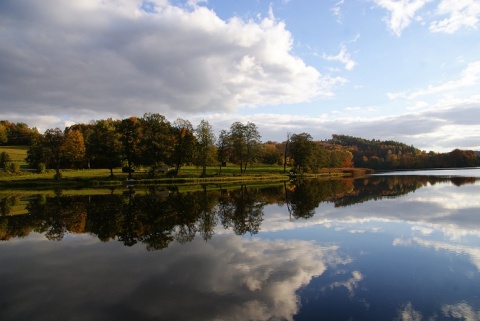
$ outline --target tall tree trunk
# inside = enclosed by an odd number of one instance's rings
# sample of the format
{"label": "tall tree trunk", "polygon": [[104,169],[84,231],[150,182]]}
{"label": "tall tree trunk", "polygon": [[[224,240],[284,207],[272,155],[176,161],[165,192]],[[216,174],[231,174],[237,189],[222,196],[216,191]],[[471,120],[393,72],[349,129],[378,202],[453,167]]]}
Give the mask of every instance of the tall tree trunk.
{"label": "tall tree trunk", "polygon": [[177,177],[179,172],[180,164],[177,163],[175,166],[175,177]]}
{"label": "tall tree trunk", "polygon": [[56,169],[56,174],[55,179],[58,180],[59,180],[61,176],[60,175],[60,170],[59,166],[60,168],[59,162],[57,162]]}
{"label": "tall tree trunk", "polygon": [[285,145],[284,154],[284,173],[286,173],[287,160],[288,150],[290,139],[290,133],[287,133],[287,140]]}
{"label": "tall tree trunk", "polygon": [[56,168],[56,173],[55,178],[56,180],[60,180],[61,176],[60,171],[60,155],[58,152],[55,156]]}
{"label": "tall tree trunk", "polygon": [[132,179],[132,163],[129,159],[128,161],[128,178],[129,180]]}

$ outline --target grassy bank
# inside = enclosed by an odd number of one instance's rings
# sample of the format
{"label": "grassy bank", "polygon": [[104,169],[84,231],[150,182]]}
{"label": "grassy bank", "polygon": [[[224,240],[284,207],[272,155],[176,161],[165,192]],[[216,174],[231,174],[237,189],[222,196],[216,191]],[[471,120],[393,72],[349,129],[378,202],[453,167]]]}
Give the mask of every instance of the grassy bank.
{"label": "grassy bank", "polygon": [[[114,170],[114,178],[110,177],[110,170],[104,169],[61,170],[62,179],[58,180],[53,179],[55,172],[48,169],[46,173],[37,173],[27,170],[25,160],[27,148],[20,146],[7,147],[1,146],[0,152],[7,152],[12,160],[19,163],[22,169],[19,173],[0,172],[0,189],[13,188],[46,189],[64,188],[109,187],[124,186],[128,174],[122,172],[120,168]],[[284,173],[283,166],[273,165],[256,165],[247,168],[247,172],[241,175],[238,165],[229,165],[225,167],[207,167],[206,177],[201,177],[201,169],[194,166],[187,166],[181,167],[177,177],[173,178],[164,176],[153,179],[149,178],[146,169],[140,169],[131,175],[135,182],[131,184],[141,186],[164,185],[234,184],[243,184],[275,182],[289,180],[288,174]],[[366,169],[346,168],[326,168],[314,174],[306,174],[305,177],[329,178],[333,177],[356,176],[365,175]]]}
{"label": "grassy bank", "polygon": [[[209,168],[207,172],[207,177],[200,177],[201,169],[194,167],[187,166],[182,168],[176,178],[166,177],[161,177],[153,179],[149,178],[145,171],[138,171],[132,174],[132,178],[136,181],[129,183],[138,186],[175,185],[223,184],[251,184],[256,182],[260,183],[285,181],[289,179],[289,176],[283,172],[283,167],[277,166],[260,166],[252,167],[247,173],[240,175],[237,166],[229,166],[222,168],[221,176],[218,173],[218,168]],[[106,169],[93,169],[89,170],[61,170],[62,179],[58,180],[53,179],[54,171],[50,170],[45,173],[40,174],[32,172],[9,173],[5,172],[0,173],[0,188],[18,188],[41,189],[98,187],[113,187],[124,186],[127,178],[128,174],[122,173],[120,169],[115,169],[113,178],[110,177],[110,171]],[[312,177],[329,179],[333,177],[358,176],[365,175],[365,170],[361,169],[325,169],[315,174],[306,174],[305,177]]]}
{"label": "grassy bank", "polygon": [[20,164],[20,168],[26,168],[27,166],[25,159],[27,155],[28,146],[0,146],[0,153],[4,152],[8,154],[12,162]]}

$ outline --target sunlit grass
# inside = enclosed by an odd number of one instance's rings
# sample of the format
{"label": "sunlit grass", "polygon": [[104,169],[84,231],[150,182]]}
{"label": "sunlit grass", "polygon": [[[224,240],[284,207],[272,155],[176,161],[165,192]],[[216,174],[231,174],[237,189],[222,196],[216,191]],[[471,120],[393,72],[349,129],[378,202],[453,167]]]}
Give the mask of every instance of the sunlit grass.
{"label": "sunlit grass", "polygon": [[[101,189],[123,187],[128,174],[122,172],[121,167],[113,170],[114,177],[110,177],[110,169],[61,169],[62,180],[54,180],[55,170],[49,169],[44,173],[25,170],[26,164],[25,159],[28,147],[22,146],[2,146],[0,150],[8,153],[13,161],[20,163],[23,170],[16,173],[0,172],[0,189],[11,188],[25,188],[34,189],[91,187]],[[176,178],[165,175],[155,178],[149,177],[147,168],[139,168],[131,175],[135,180],[135,184],[141,186],[170,185],[185,185],[197,186],[206,184],[210,186],[219,185],[252,184],[256,182],[261,184],[285,181],[289,178],[284,171],[284,167],[279,165],[264,165],[260,164],[248,165],[245,173],[240,173],[240,165],[229,164],[225,167],[213,166],[208,166],[206,170],[206,176],[202,178],[202,168],[194,166],[182,166]],[[361,175],[362,169],[322,169],[312,177],[356,175],[359,170]],[[289,172],[290,166],[285,170]]]}
{"label": "sunlit grass", "polygon": [[[283,166],[273,165],[269,165],[257,164],[252,166],[248,164],[246,172],[242,175],[269,174],[283,174]],[[217,175],[227,176],[240,174],[240,165],[230,164],[228,166],[220,168],[219,166],[207,166],[206,171],[207,176]],[[179,172],[179,176],[192,175],[196,176],[200,176],[202,169],[198,167],[194,166],[182,166]],[[287,166],[287,172],[289,169]]]}
{"label": "sunlit grass", "polygon": [[[282,166],[258,165],[248,168],[246,173],[240,174],[239,166],[230,165],[221,169],[221,175],[218,167],[208,167],[206,173],[206,177],[201,177],[202,169],[194,166],[189,166],[181,167],[176,179],[203,181],[232,179],[247,180],[260,177],[270,178],[275,177],[286,177]],[[65,169],[61,170],[63,180],[89,180],[112,181],[121,181],[128,177],[128,173],[123,173],[119,167],[113,171],[114,177],[110,179],[110,170],[106,169],[81,169],[77,170],[71,169]],[[51,168],[45,173],[39,173],[28,171],[24,171],[20,173],[8,173],[6,172],[0,173],[0,181],[42,180],[52,180],[55,173]],[[321,170],[317,175],[328,175],[343,174],[346,172],[362,171],[362,169],[330,169],[326,168]],[[133,173],[132,177],[137,180],[149,180],[147,170],[140,169]],[[170,178],[163,176],[154,180],[174,180],[174,178]]]}
{"label": "sunlit grass", "polygon": [[0,146],[0,153],[5,152],[10,156],[11,161],[15,162],[20,164],[21,167],[26,167],[27,165],[26,161],[28,146]]}
{"label": "sunlit grass", "polygon": [[[119,167],[113,171],[114,177],[110,178],[110,170],[106,169],[87,169],[75,170],[71,169],[65,170],[61,170],[62,177],[61,181],[64,183],[71,181],[78,181],[76,182],[86,181],[93,182],[98,181],[99,184],[110,184],[121,183],[128,177],[128,173],[123,173]],[[181,167],[177,178],[171,178],[163,176],[156,179],[151,179],[152,183],[159,183],[162,181],[173,181],[177,180],[190,181],[203,181],[222,180],[230,178],[240,172],[232,167],[224,167],[222,170],[222,176],[218,176],[218,172],[217,168],[212,167],[208,169],[206,178],[200,178],[202,170],[199,167]],[[55,171],[50,169],[45,173],[38,173],[30,171],[23,171],[19,173],[12,173],[4,172],[0,173],[0,182],[8,182],[35,181],[39,183],[46,183],[55,184],[53,179]],[[147,171],[140,169],[131,175],[136,180],[144,180],[147,184],[149,180]],[[252,171],[252,172],[236,178],[238,180],[240,179],[247,180],[259,175],[262,171]],[[275,174],[275,170],[268,172],[262,172],[267,176]]]}

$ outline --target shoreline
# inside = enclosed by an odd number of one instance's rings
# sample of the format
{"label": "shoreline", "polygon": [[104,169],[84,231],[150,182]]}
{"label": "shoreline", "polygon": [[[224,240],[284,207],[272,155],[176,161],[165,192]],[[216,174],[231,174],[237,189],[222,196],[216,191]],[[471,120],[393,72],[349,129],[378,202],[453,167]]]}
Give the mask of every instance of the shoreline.
{"label": "shoreline", "polygon": [[[128,174],[116,172],[114,177],[112,178],[107,175],[100,175],[97,170],[80,170],[76,171],[70,170],[62,171],[63,178],[56,180],[53,177],[53,172],[42,174],[14,175],[8,176],[0,176],[0,189],[25,189],[25,188],[42,190],[47,189],[70,188],[103,188],[135,186],[142,187],[164,186],[173,185],[179,186],[186,185],[199,185],[206,184],[210,185],[255,183],[266,182],[275,182],[288,181],[295,178],[299,179],[304,178],[308,179],[312,178],[325,179],[353,177],[357,177],[372,173],[373,171],[367,169],[349,168],[333,168],[323,169],[317,173],[307,173],[293,177],[287,173],[272,173],[272,171],[262,171],[262,168],[257,168],[246,174],[227,173],[220,176],[211,174],[207,177],[200,177],[200,170],[180,173],[179,177],[173,178],[169,177],[151,178],[146,178],[144,173],[136,173],[132,175],[133,181],[126,181]],[[92,173],[92,171],[96,171],[96,175],[91,176],[86,174]],[[107,172],[105,169],[103,174]]]}

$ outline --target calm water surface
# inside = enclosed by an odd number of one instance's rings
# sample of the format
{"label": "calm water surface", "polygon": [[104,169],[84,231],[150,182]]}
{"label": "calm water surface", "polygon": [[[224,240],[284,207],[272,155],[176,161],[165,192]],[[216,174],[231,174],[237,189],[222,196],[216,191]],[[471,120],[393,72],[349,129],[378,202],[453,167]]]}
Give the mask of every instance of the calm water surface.
{"label": "calm water surface", "polygon": [[164,190],[108,191],[101,195],[74,195],[67,191],[43,195],[21,196],[14,194],[0,197],[0,320],[480,320],[480,170],[447,172],[439,171],[425,177],[418,172],[398,176],[393,173],[354,180],[307,181],[264,188],[244,187],[181,193],[173,188]]}

